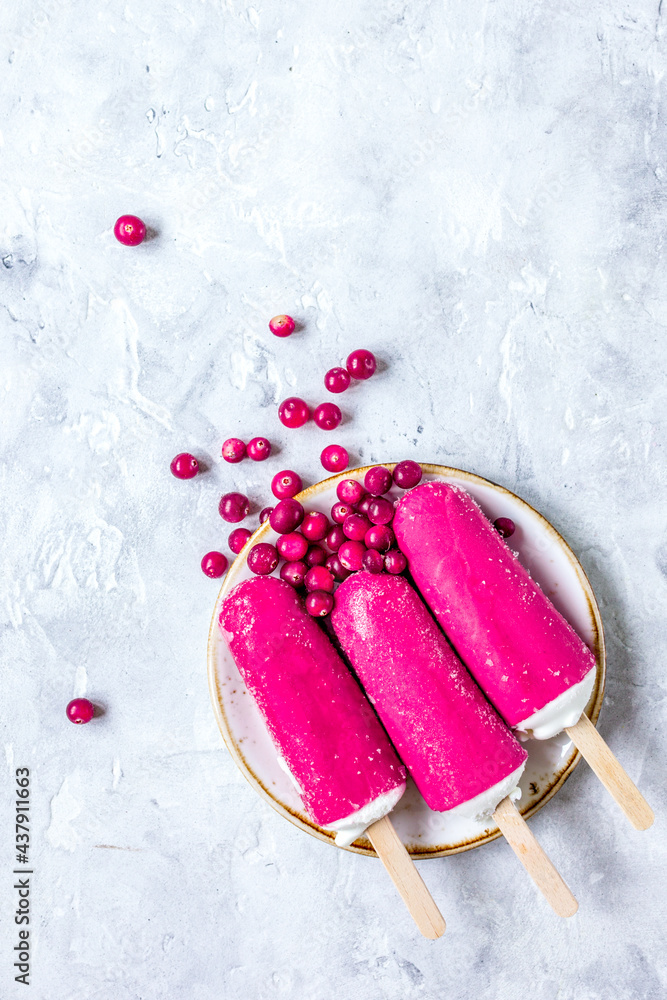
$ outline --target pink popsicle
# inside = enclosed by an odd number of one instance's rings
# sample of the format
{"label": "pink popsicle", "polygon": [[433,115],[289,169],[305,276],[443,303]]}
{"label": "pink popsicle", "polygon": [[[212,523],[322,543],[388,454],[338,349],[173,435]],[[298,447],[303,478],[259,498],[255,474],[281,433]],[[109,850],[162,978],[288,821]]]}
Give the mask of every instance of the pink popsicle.
{"label": "pink popsicle", "polygon": [[405,771],[363,692],[321,628],[305,611],[301,600],[292,587],[275,577],[259,577],[240,583],[225,600],[218,620],[238,667],[265,720],[274,743],[299,787],[304,807],[315,822],[324,827],[349,816],[384,795],[396,802],[405,786]]}
{"label": "pink popsicle", "polygon": [[[403,577],[359,572],[349,577],[338,587],[331,625],[399,753],[428,805],[436,811],[446,811],[483,795],[498,785],[497,795],[484,804],[488,813],[515,787],[528,754],[493,709],[453,651],[416,592]],[[513,774],[507,787],[500,786]]]}
{"label": "pink popsicle", "polygon": [[543,710],[533,734],[544,739],[578,720],[592,688],[596,658],[527,572],[469,494],[460,487],[440,482],[430,482],[417,486],[400,500],[392,526],[400,547],[408,559],[410,572],[418,588],[460,656],[494,706],[512,728],[531,730],[534,713]]}

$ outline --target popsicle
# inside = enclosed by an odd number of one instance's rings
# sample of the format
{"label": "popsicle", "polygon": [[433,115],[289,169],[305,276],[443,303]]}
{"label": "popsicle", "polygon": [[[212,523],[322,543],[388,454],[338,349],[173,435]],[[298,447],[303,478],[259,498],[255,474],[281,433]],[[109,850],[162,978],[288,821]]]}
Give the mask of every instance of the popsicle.
{"label": "popsicle", "polygon": [[526,840],[532,837],[511,799],[525,766],[527,753],[494,710],[444,637],[416,592],[403,577],[359,572],[346,579],[336,591],[336,602],[331,617],[333,629],[396,748],[430,809],[482,818],[493,814],[500,828],[557,913],[567,917],[577,911],[577,902],[536,841],[526,851]]}
{"label": "popsicle", "polygon": [[547,739],[564,729],[636,827],[643,830],[652,824],[653,812],[583,712],[595,684],[595,656],[534,581],[470,495],[458,485],[428,481],[405,494],[398,504],[392,527],[416,585],[468,669],[509,726],[528,737]]}
{"label": "popsicle", "polygon": [[224,600],[218,621],[241,674],[264,719],[283,766],[292,777],[308,814],[318,825],[337,831],[336,842],[343,846],[350,845],[366,829],[373,844],[376,833],[384,862],[424,935],[438,938],[444,931],[444,922],[406,851],[394,833],[387,816],[405,790],[406,773],[365,695],[321,628],[305,611],[300,598],[290,585],[274,577],[259,577],[240,583]]}

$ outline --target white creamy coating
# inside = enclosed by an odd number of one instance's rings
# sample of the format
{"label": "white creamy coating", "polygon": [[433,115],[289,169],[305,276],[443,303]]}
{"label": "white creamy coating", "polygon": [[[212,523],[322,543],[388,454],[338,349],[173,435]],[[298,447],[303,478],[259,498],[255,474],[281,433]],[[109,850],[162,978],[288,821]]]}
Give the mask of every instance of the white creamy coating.
{"label": "white creamy coating", "polygon": [[513,801],[521,798],[521,791],[517,785],[526,765],[525,760],[519,767],[499,782],[472,798],[446,811],[444,815],[448,816],[458,814],[470,819],[481,820],[489,818],[499,803],[509,795]]}
{"label": "white creamy coating", "polygon": [[592,667],[580,683],[574,685],[515,726],[515,733],[519,739],[525,740],[529,738],[544,740],[551,738],[567,727],[574,725],[579,719],[591,695],[596,677],[596,667]]}

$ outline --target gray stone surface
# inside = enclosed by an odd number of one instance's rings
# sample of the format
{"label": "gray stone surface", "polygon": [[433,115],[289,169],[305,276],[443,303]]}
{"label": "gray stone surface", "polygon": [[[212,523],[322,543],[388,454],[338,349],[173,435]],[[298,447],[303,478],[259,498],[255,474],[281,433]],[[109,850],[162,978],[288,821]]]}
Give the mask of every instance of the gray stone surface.
{"label": "gray stone surface", "polygon": [[[665,13],[660,3],[423,3],[246,4],[232,0],[183,4],[5,0],[0,15],[2,425],[2,734],[7,763],[0,799],[2,997],[27,996],[11,975],[13,768],[32,769],[33,981],[30,995],[41,1000],[262,1000],[273,997],[376,1000],[530,996],[532,1000],[647,1000],[667,995],[665,948],[665,617],[667,610],[665,264]],[[413,458],[466,468],[506,485],[542,511],[570,541],[589,574],[606,622],[610,673],[600,729],[657,810],[654,829],[635,833],[584,765],[531,824],[580,899],[580,914],[566,922],[550,914],[503,843],[421,866],[448,919],[448,933],[438,944],[420,940],[377,862],[325,847],[281,820],[245,783],[222,745],[209,703],[205,666],[206,636],[217,588],[198,568],[203,553],[227,541],[216,507],[220,493],[237,487],[263,506],[272,474],[288,466],[316,482],[325,435],[312,426],[290,433],[278,424],[275,404],[292,393],[320,403],[323,372],[359,345],[377,352],[382,372],[342,397],[347,420],[333,438],[349,446],[356,462]],[[265,465],[222,463],[221,441],[266,433],[280,449]],[[115,243],[112,222],[123,212],[139,213],[157,234],[137,250]],[[65,721],[64,706],[81,693],[105,707],[104,717],[77,729]],[[210,464],[207,474],[185,484],[169,476],[169,460],[190,449]],[[270,336],[266,320],[285,310],[304,326],[288,341]]]}

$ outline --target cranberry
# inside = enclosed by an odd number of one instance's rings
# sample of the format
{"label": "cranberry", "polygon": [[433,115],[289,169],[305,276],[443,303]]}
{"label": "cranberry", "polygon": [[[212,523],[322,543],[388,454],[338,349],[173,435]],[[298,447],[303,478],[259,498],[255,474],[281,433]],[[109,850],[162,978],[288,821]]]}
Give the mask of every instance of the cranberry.
{"label": "cranberry", "polygon": [[384,497],[375,497],[369,505],[368,513],[368,517],[373,524],[389,524],[393,519],[395,511],[393,503]]}
{"label": "cranberry", "polygon": [[346,368],[351,377],[360,380],[365,380],[371,377],[374,373],[376,369],[376,359],[372,353],[362,348],[351,353],[348,357],[346,363]]}
{"label": "cranberry", "polygon": [[211,551],[204,556],[201,561],[201,567],[204,574],[211,578],[220,578],[225,572],[228,565],[228,561],[225,555],[217,551]]}
{"label": "cranberry", "polygon": [[237,528],[232,531],[229,536],[228,543],[231,550],[234,554],[239,554],[242,550],[247,542],[250,538],[252,533],[248,529],[242,528]]}
{"label": "cranberry", "polygon": [[392,475],[385,467],[377,466],[368,470],[364,479],[364,484],[367,491],[372,494],[379,496],[387,493],[391,487],[392,483]]}
{"label": "cranberry", "polygon": [[341,393],[349,387],[351,379],[350,375],[346,369],[341,367],[335,367],[326,372],[324,379],[324,384],[327,390],[335,394]]}
{"label": "cranberry", "polygon": [[364,541],[365,545],[371,549],[375,549],[381,552],[388,550],[395,542],[395,538],[393,530],[387,525],[381,524],[377,525],[373,524],[366,534]]}
{"label": "cranberry", "polygon": [[336,581],[342,582],[344,580],[350,575],[350,572],[344,568],[337,555],[332,555],[327,558],[325,565]]}
{"label": "cranberry", "polygon": [[376,498],[371,494],[364,494],[360,501],[355,505],[355,510],[359,513],[363,514],[367,516],[372,502]]}
{"label": "cranberry", "polygon": [[347,538],[341,524],[336,524],[331,528],[326,537],[326,545],[334,552],[336,552]]}
{"label": "cranberry", "polygon": [[303,484],[300,476],[295,472],[291,470],[284,470],[274,475],[271,485],[272,492],[276,498],[280,500],[293,497],[302,490]]}
{"label": "cranberry", "polygon": [[279,564],[279,555],[277,549],[272,545],[268,543],[259,543],[252,548],[249,553],[247,559],[248,568],[254,573],[260,575],[267,575],[273,572]]}
{"label": "cranberry", "polygon": [[320,566],[325,564],[328,554],[324,548],[319,543],[315,543],[309,547],[308,551],[305,558],[305,562],[309,567]]}
{"label": "cranberry", "polygon": [[370,521],[364,514],[355,513],[347,517],[343,523],[343,530],[347,538],[358,541],[363,540],[367,531],[372,526]]}
{"label": "cranberry", "polygon": [[280,404],[279,411],[279,419],[287,428],[297,428],[302,426],[310,419],[310,411],[308,405],[301,399],[297,397],[289,397]]}
{"label": "cranberry", "polygon": [[340,502],[333,505],[331,509],[331,516],[334,522],[341,524],[343,523],[346,517],[356,512],[355,508],[352,504]]}
{"label": "cranberry", "polygon": [[409,460],[405,460],[396,465],[393,472],[393,482],[402,489],[410,489],[416,486],[420,481],[422,477],[422,469],[416,462]]}
{"label": "cranberry", "polygon": [[407,560],[404,554],[398,549],[393,548],[387,551],[384,557],[385,569],[391,574],[396,575],[402,573],[407,566]]}
{"label": "cranberry", "polygon": [[317,565],[309,570],[305,578],[305,585],[308,592],[321,590],[332,594],[334,587],[334,578],[330,571],[323,565]]}
{"label": "cranberry", "polygon": [[222,496],[219,503],[219,514],[226,522],[235,523],[242,521],[248,515],[250,506],[248,498],[240,493],[232,492]]}
{"label": "cranberry", "polygon": [[348,540],[342,544],[338,551],[338,558],[345,569],[353,571],[361,570],[363,557],[366,549],[362,542],[355,540]]}
{"label": "cranberry", "polygon": [[305,562],[302,561],[284,562],[280,571],[281,579],[296,588],[303,586],[308,568]]}
{"label": "cranberry", "polygon": [[259,515],[259,520],[260,524],[264,524],[266,520],[268,520],[271,514],[275,507],[266,507],[262,509]]}
{"label": "cranberry", "polygon": [[77,698],[69,702],[66,708],[66,714],[69,720],[76,724],[86,724],[93,718],[95,709],[93,703],[87,699],[83,698]]}
{"label": "cranberry", "polygon": [[325,537],[329,529],[329,520],[325,514],[317,511],[310,511],[305,516],[301,528],[303,535],[311,542],[319,541]]}
{"label": "cranberry", "polygon": [[286,498],[278,503],[272,511],[269,518],[270,524],[273,529],[280,534],[286,534],[294,531],[302,522],[304,515],[304,508],[300,502],[291,498]]}
{"label": "cranberry", "polygon": [[118,218],[114,226],[114,234],[117,240],[122,244],[126,246],[136,246],[142,243],[146,235],[146,227],[143,221],[139,218],[133,215],[124,215]]}
{"label": "cranberry", "polygon": [[349,455],[346,449],[339,445],[329,445],[321,453],[321,464],[327,471],[334,472],[339,472],[345,469],[349,462]]}
{"label": "cranberry", "polygon": [[192,455],[188,453],[180,453],[174,458],[170,464],[170,470],[175,477],[182,480],[190,479],[197,475],[199,468],[198,460]]}
{"label": "cranberry", "polygon": [[337,486],[337,495],[340,501],[353,505],[357,504],[363,496],[365,491],[361,483],[353,479],[344,479],[339,482]]}
{"label": "cranberry", "polygon": [[373,574],[378,574],[383,572],[384,568],[384,558],[380,551],[369,549],[363,554],[362,564],[364,569]]}
{"label": "cranberry", "polygon": [[320,429],[330,431],[336,428],[341,423],[342,415],[340,408],[335,404],[329,402],[325,402],[316,407],[313,413],[313,420]]}
{"label": "cranberry", "polygon": [[306,609],[311,616],[318,617],[322,617],[328,615],[334,607],[334,599],[332,594],[324,591],[314,591],[308,594],[305,601]]}
{"label": "cranberry", "polygon": [[223,443],[222,450],[222,456],[225,461],[234,464],[241,462],[246,454],[246,445],[241,439],[235,438],[230,438]]}
{"label": "cranberry", "polygon": [[278,551],[283,558],[290,562],[301,561],[306,554],[308,549],[308,542],[300,532],[291,532],[281,535],[276,544]]}
{"label": "cranberry", "polygon": [[269,323],[269,327],[272,333],[276,336],[282,338],[290,336],[295,331],[295,322],[292,317],[284,314],[280,314],[272,318]]}
{"label": "cranberry", "polygon": [[509,538],[515,531],[515,523],[510,518],[500,517],[494,521],[494,526],[503,538]]}
{"label": "cranberry", "polygon": [[247,453],[250,459],[254,461],[262,461],[268,458],[271,453],[271,444],[265,437],[257,437],[250,440],[247,446]]}

